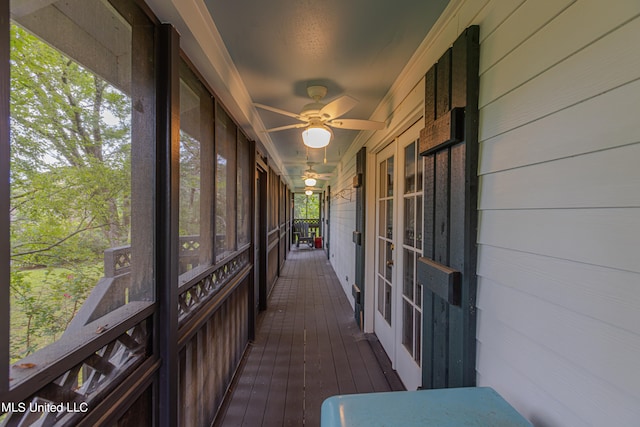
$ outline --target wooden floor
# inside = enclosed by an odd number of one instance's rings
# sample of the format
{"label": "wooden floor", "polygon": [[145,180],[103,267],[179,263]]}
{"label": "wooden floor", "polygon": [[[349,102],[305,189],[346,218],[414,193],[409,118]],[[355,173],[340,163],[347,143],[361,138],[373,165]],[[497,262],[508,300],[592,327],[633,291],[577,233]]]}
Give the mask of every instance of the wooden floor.
{"label": "wooden floor", "polygon": [[259,317],[256,341],[251,345],[216,422],[215,426],[320,426],[320,404],[331,395],[399,390],[403,387],[395,372],[391,370],[389,361],[375,337],[363,334],[355,323],[352,309],[324,252],[304,246],[293,248],[270,297],[268,310]]}

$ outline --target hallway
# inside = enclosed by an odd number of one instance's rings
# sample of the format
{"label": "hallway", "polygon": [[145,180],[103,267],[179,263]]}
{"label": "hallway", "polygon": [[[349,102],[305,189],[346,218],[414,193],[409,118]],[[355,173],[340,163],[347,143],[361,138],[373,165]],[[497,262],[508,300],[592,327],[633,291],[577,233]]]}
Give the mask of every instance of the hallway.
{"label": "hallway", "polygon": [[389,361],[376,339],[360,332],[353,318],[353,312],[324,251],[311,249],[304,247],[292,249],[269,300],[269,309],[259,317],[256,341],[251,344],[215,425],[220,426],[318,426],[320,421],[320,408],[324,399],[332,395],[397,390],[403,389],[401,382],[390,368]]}

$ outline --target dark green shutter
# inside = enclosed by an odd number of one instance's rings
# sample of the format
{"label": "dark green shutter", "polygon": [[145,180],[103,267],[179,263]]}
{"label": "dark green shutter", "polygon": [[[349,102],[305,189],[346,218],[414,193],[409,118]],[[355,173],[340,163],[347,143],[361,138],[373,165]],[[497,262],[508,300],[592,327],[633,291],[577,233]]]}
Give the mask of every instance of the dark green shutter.
{"label": "dark green shutter", "polygon": [[479,53],[478,26],[467,28],[454,44],[426,74],[425,126],[420,135],[420,153],[424,158],[424,223],[423,256],[418,263],[418,283],[423,286],[423,347],[422,376],[423,388],[475,386],[476,276],[477,197],[478,187],[477,167],[478,149],[478,63]]}

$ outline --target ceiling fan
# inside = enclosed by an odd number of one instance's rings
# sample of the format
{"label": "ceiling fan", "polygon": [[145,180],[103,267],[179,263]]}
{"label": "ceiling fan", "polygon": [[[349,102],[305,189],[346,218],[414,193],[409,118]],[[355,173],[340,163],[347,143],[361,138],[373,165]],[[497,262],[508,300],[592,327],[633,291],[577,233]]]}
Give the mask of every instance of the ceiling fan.
{"label": "ceiling fan", "polygon": [[305,189],[304,194],[308,195],[306,196],[311,196],[312,194],[321,192],[322,190],[321,188],[306,186]]}
{"label": "ceiling fan", "polygon": [[307,162],[308,168],[303,173],[301,177],[307,187],[312,187],[316,185],[317,180],[324,180],[329,178],[332,174],[321,174],[315,171],[313,167],[314,162]]}
{"label": "ceiling fan", "polygon": [[302,179],[311,178],[319,179],[321,180],[328,179],[332,175],[327,173],[325,174],[318,173],[315,169],[313,169],[314,162],[307,162],[308,168],[303,172]]}
{"label": "ceiling fan", "polygon": [[[385,127],[385,123],[376,121],[360,119],[338,119],[356,106],[357,100],[347,95],[341,96],[326,104],[319,101],[327,95],[327,87],[320,85],[312,85],[307,87],[307,92],[313,102],[306,104],[301,112],[297,114],[263,104],[255,103],[256,107],[290,117],[303,122],[269,129],[265,132],[274,132],[288,129],[305,128],[303,132],[303,139],[306,145],[312,148],[321,148],[327,145],[332,135],[331,127],[336,128],[358,130],[380,130]],[[313,139],[317,135],[322,137],[319,139]]]}

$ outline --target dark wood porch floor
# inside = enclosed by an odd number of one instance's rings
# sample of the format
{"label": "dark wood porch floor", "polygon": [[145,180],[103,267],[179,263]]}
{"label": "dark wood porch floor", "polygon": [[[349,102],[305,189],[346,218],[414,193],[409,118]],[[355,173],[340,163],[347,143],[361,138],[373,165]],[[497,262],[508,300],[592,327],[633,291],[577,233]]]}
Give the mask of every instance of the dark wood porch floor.
{"label": "dark wood porch floor", "polygon": [[353,312],[324,251],[303,246],[293,249],[269,299],[269,309],[259,317],[256,341],[252,343],[217,419],[215,426],[319,426],[321,404],[329,395],[402,390],[402,384],[390,366],[389,361],[375,337],[363,334],[353,319]]}

